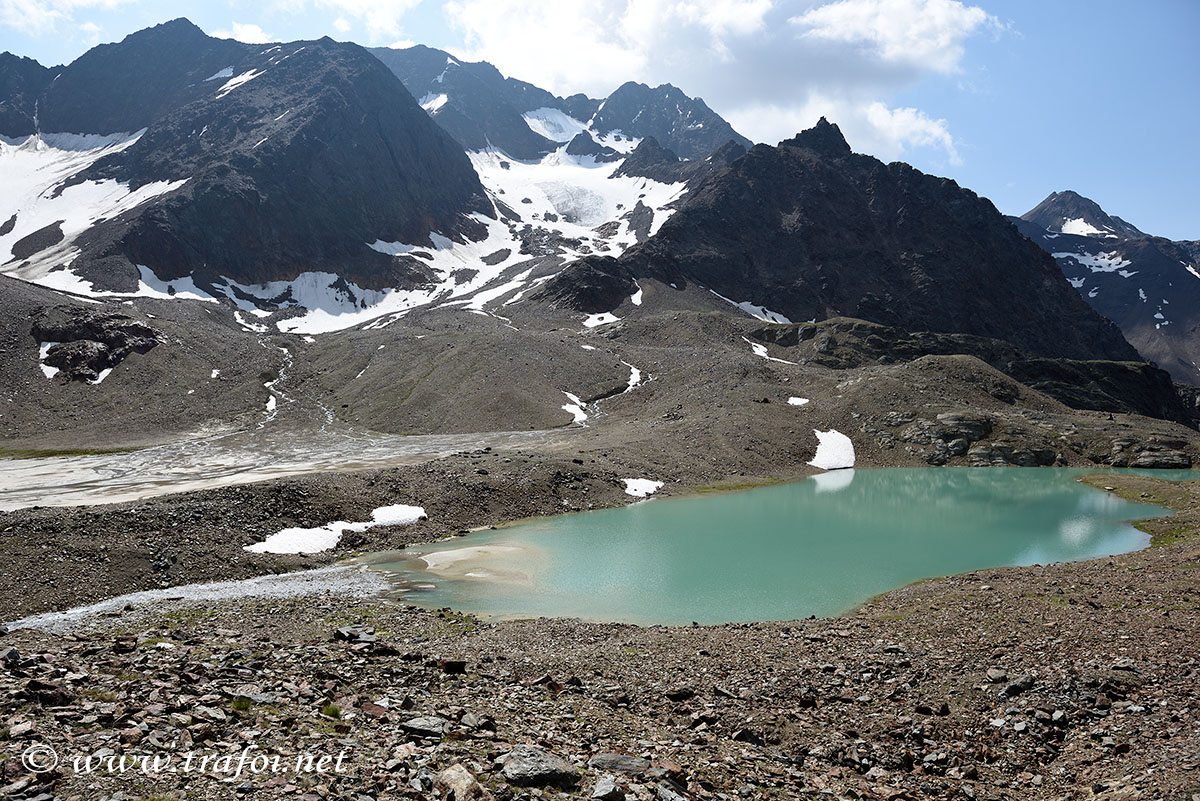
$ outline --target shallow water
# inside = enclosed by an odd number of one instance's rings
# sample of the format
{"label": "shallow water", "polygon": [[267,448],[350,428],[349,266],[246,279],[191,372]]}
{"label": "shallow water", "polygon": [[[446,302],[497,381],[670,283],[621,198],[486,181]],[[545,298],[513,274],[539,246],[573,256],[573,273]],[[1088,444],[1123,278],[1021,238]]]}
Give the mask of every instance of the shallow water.
{"label": "shallow water", "polygon": [[[1150,539],[1128,522],[1167,513],[1158,507],[1131,503],[1076,482],[1078,475],[1097,471],[1045,468],[835,470],[809,480],[741,492],[643,502],[620,508],[536,520],[431,546],[367,558],[375,567],[388,573],[409,602],[504,617],[550,616],[670,624],[793,619],[841,614],[878,594],[923,578],[993,567],[1080,560],[1142,549]],[[1154,471],[1162,478],[1194,478],[1192,471]]]}
{"label": "shallow water", "polygon": [[69,506],[123,502],[178,492],[223,487],[312,472],[375,469],[413,464],[463,451],[486,447],[521,447],[562,435],[562,431],[540,431],[406,436],[357,431],[347,427],[335,430],[274,425],[273,421],[256,429],[217,434],[126,452],[78,456],[0,460],[0,512],[35,506]]}

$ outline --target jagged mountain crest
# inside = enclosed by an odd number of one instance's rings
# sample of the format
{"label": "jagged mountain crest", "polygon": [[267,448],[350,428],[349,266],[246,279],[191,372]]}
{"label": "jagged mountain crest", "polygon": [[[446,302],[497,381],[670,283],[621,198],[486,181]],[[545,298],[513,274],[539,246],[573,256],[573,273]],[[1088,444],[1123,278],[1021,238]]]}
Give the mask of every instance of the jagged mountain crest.
{"label": "jagged mountain crest", "polygon": [[584,130],[590,130],[604,147],[627,141],[627,149],[649,136],[686,159],[704,158],[731,139],[745,147],[752,145],[700,99],[690,97],[669,83],[656,87],[628,81],[602,101],[577,94],[563,98],[520,80],[503,76],[491,63],[462,61],[443,51],[418,45],[405,49],[376,48],[371,51],[397,75],[431,115],[470,152],[494,147],[515,158],[528,160],[542,157],[567,143]]}
{"label": "jagged mountain crest", "polygon": [[[774,148],[759,144],[693,188],[657,235],[627,251],[617,260],[586,260],[578,272],[588,291],[574,291],[572,269],[546,287],[547,298],[600,305],[619,298],[637,277],[650,277],[681,287],[693,282],[737,303],[748,303],[794,321],[851,316],[907,330],[970,334],[1006,340],[1041,356],[1133,360],[1137,355],[1113,325],[1089,308],[1063,277],[1053,260],[1018,233],[990,202],[944,178],[927,175],[899,162],[886,165],[872,157],[851,153],[837,127],[825,121]],[[609,309],[594,307],[581,309],[595,314]]]}

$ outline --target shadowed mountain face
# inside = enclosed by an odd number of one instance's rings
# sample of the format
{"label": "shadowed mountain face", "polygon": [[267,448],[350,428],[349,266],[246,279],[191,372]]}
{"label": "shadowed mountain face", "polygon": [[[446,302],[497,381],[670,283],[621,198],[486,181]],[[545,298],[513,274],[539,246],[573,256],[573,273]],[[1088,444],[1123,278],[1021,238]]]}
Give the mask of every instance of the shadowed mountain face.
{"label": "shadowed mountain face", "polygon": [[44,67],[32,59],[19,57],[6,52],[0,54],[0,135],[11,137],[29,136],[37,130],[36,116],[37,112],[36,101],[46,87],[62,69],[52,69]]}
{"label": "shadowed mountain face", "polygon": [[1020,218],[1010,218],[1024,234],[1054,257],[1065,276],[1093,308],[1115,322],[1144,358],[1158,364],[1180,382],[1200,384],[1200,249],[1195,242],[1175,242],[1147,234],[1120,218],[1107,214],[1098,204],[1073,192],[1056,192]]}
{"label": "shadowed mountain face", "polygon": [[[696,282],[734,301],[748,301],[798,321],[849,315],[906,330],[963,333],[1005,340],[1039,356],[1131,360],[1138,357],[1114,325],[1091,310],[1071,288],[1052,259],[1022,236],[988,201],[946,179],[926,175],[902,163],[888,164],[851,152],[837,127],[822,120],[817,126],[774,148],[759,145],[693,189],[655,237],[625,253],[619,260],[593,260],[578,272],[590,283],[586,296],[596,303],[625,288],[631,276],[652,276],[669,283]],[[571,299],[572,269],[548,287],[547,292]],[[597,274],[612,275],[613,293],[599,292]]]}
{"label": "shadowed mountain face", "polygon": [[629,140],[653,138],[683,159],[702,159],[732,140],[746,149],[752,145],[700,99],[691,98],[669,83],[653,88],[630,81],[601,101],[578,94],[564,99],[523,81],[504,77],[492,64],[461,62],[443,51],[418,45],[407,49],[374,48],[370,51],[400,78],[431,116],[468,151],[496,148],[516,159],[535,160],[569,142],[586,129],[600,138],[611,136]]}
{"label": "shadowed mountain face", "polygon": [[[361,47],[325,40],[277,45],[249,45],[211,38],[183,19],[133,34],[118,44],[97,47],[69,66],[35,98],[41,130],[92,134],[147,129],[135,143],[66,178],[56,190],[110,179],[135,189],[152,183],[186,181],[181,186],[91,227],[74,243],[80,252],[70,268],[105,288],[129,290],[137,283],[135,265],[146,265],[162,278],[226,276],[247,284],[292,277],[304,271],[325,269],[369,286],[398,285],[412,267],[367,246],[375,240],[426,243],[432,231],[452,236],[475,225],[463,216],[473,212],[494,213],[465,154],[418,106],[394,75]],[[20,135],[20,118],[0,134]],[[19,257],[37,260],[40,248]],[[28,91],[17,99],[28,106]],[[1,77],[9,84],[11,69]]]}

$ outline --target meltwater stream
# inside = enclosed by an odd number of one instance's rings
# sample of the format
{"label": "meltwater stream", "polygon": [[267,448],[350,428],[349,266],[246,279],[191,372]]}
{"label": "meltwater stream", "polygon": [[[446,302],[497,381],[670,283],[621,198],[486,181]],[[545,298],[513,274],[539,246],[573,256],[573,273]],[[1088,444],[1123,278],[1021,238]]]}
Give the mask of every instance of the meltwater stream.
{"label": "meltwater stream", "polygon": [[[552,616],[641,623],[674,624],[794,619],[843,613],[878,594],[924,578],[984,568],[1078,560],[1138,550],[1148,545],[1148,536],[1129,525],[1131,520],[1168,514],[1160,507],[1130,503],[1075,481],[1089,470],[1044,468],[931,468],[834,471],[809,480],[741,492],[644,502],[625,507],[536,520],[431,546],[369,557],[366,561],[392,578],[402,596],[415,603],[503,617]],[[1192,471],[1154,472],[1162,478],[1194,478]]]}

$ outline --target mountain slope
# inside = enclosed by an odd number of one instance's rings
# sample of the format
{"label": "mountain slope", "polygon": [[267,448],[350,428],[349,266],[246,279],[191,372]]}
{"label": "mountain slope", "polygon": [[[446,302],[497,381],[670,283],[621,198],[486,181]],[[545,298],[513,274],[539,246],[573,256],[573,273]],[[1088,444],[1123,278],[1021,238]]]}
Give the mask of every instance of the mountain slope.
{"label": "mountain slope", "polygon": [[1193,242],[1174,242],[1146,234],[1134,226],[1104,212],[1096,203],[1073,192],[1053,193],[1021,218],[1011,218],[1020,231],[1054,257],[1066,277],[1094,309],[1115,322],[1141,355],[1171,373],[1176,380],[1194,384],[1200,382],[1200,257]]}
{"label": "mountain slope", "polygon": [[902,163],[886,165],[871,157],[851,153],[838,128],[822,119],[817,126],[774,148],[758,145],[691,191],[678,210],[652,239],[626,252],[618,261],[591,260],[577,271],[569,271],[546,289],[549,294],[578,303],[584,298],[571,288],[576,275],[595,285],[586,295],[592,306],[620,296],[635,276],[651,276],[676,285],[695,281],[730,300],[766,308],[779,317],[798,321],[848,315],[908,330],[963,333],[1006,340],[1038,356],[1132,360],[1138,357],[1114,325],[1091,310],[1072,290],[1053,261],[1020,234],[985,200],[949,180],[926,175]]}
{"label": "mountain slope", "polygon": [[[102,289],[131,291],[137,287],[142,264],[160,278],[219,283],[225,278],[248,284],[295,277],[305,271],[324,270],[367,286],[396,285],[421,272],[420,263],[370,248],[375,241],[429,242],[432,231],[450,237],[482,227],[465,215],[494,215],[471,165],[456,143],[431,121],[395,77],[361,47],[327,40],[286,45],[247,45],[208,37],[183,19],[128,36],[123,42],[94,49],[66,68],[38,99],[42,129],[111,135],[105,139],[43,135],[4,151],[5,174],[28,177],[26,191],[0,201],[0,218],[13,220],[0,237],[4,270],[25,278],[64,285],[63,266]],[[47,186],[37,186],[45,162],[59,165]]]}

